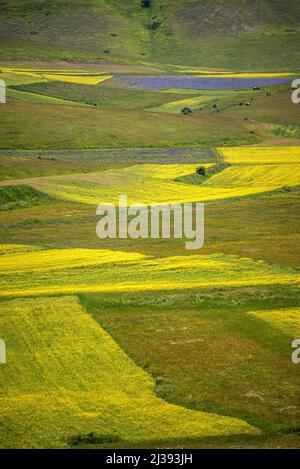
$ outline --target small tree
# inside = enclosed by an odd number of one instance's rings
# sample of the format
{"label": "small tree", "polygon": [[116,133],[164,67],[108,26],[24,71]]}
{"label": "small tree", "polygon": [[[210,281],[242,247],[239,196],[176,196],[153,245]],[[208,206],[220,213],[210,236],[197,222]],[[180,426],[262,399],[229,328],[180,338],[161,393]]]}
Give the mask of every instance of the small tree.
{"label": "small tree", "polygon": [[201,176],[205,177],[206,173],[206,171],[204,166],[201,166],[196,169],[197,174],[201,175]]}
{"label": "small tree", "polygon": [[141,0],[141,6],[144,8],[150,8],[151,6],[151,0]]}

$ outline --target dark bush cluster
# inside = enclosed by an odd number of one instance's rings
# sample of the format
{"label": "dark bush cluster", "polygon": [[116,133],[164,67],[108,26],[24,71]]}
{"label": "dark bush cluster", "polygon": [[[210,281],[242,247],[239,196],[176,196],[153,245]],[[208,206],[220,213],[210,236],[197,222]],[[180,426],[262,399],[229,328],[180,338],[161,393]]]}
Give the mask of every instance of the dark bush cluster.
{"label": "dark bush cluster", "polygon": [[201,176],[205,177],[206,173],[206,171],[204,166],[201,166],[196,169],[197,174],[201,175]]}
{"label": "dark bush cluster", "polygon": [[192,110],[188,107],[184,107],[181,111],[181,113],[185,115],[189,115],[192,114]]}
{"label": "dark bush cluster", "polygon": [[158,29],[160,27],[161,23],[158,21],[154,21],[148,25],[148,29],[153,31]]}
{"label": "dark bush cluster", "polygon": [[92,432],[85,435],[80,435],[82,434],[75,435],[69,438],[69,442],[70,446],[86,445],[99,444],[109,443],[113,443],[119,440],[118,436],[113,434],[105,434],[103,435]]}

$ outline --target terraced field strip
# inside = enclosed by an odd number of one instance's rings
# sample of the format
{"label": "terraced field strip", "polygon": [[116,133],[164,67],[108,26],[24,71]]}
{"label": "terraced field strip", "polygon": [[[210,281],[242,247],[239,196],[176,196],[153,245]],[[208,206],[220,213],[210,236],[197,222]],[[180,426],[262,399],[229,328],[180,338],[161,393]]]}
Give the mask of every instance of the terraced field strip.
{"label": "terraced field strip", "polygon": [[252,189],[254,193],[264,192],[268,190],[278,189],[284,186],[297,186],[300,182],[300,163],[291,163],[287,164],[241,165],[234,165],[215,175],[206,182],[204,186],[212,188],[213,187],[232,187],[235,191],[239,188]]}
{"label": "terraced field strip", "polygon": [[[192,202],[197,201],[201,202],[239,197],[273,191],[286,186],[295,186],[300,184],[300,163],[298,159],[299,147],[281,149],[277,153],[270,148],[260,149],[251,148],[242,148],[239,157],[239,149],[221,149],[220,152],[226,162],[230,163],[234,160],[233,165],[206,179],[199,178],[199,185],[191,185],[175,180],[179,177],[190,174],[196,174],[197,165],[153,165],[141,164],[115,170],[110,170],[94,173],[1,181],[0,185],[26,184],[51,195],[62,199],[94,205],[105,202],[118,204],[119,194],[128,194],[128,203],[142,202],[146,204],[157,203]],[[265,162],[256,164],[249,164],[252,155],[257,155],[253,161]]]}
{"label": "terraced field strip", "polygon": [[208,78],[247,78],[245,79],[254,78],[270,78],[268,79],[277,78],[292,78],[298,76],[297,72],[293,73],[289,72],[267,72],[263,73],[251,72],[242,73],[232,72],[217,72],[201,71],[200,75],[194,75],[192,76],[202,77],[204,76]]}
{"label": "terraced field strip", "polygon": [[8,88],[7,91],[7,97],[10,99],[14,99],[19,100],[25,102],[34,103],[59,104],[70,105],[89,106],[86,104],[80,103],[49,96],[39,94],[31,92],[27,92],[19,90]]}
{"label": "terraced field strip", "polygon": [[46,80],[40,76],[36,74],[30,74],[16,73],[4,70],[0,68],[1,76],[1,80],[2,78],[5,82],[7,86],[27,84],[41,82],[45,82]]}
{"label": "terraced field strip", "polygon": [[[13,69],[5,67],[1,67],[0,69],[3,73],[8,75],[12,81],[18,81],[14,84],[21,84],[24,78],[26,83],[30,82],[41,81],[62,81],[70,83],[82,84],[89,85],[97,85],[113,77],[113,75],[98,73],[78,72],[77,74],[74,70],[73,72],[67,71],[66,72],[60,71],[52,71],[50,70],[46,71],[41,70],[21,69]],[[32,77],[33,79],[28,80],[28,77]]]}
{"label": "terraced field strip", "polygon": [[72,75],[66,74],[68,75],[57,75],[46,74],[41,76],[45,78],[48,80],[57,81],[61,81],[65,82],[72,83],[87,85],[98,85],[107,80],[111,79],[113,75],[100,75],[97,77],[93,77],[82,75],[78,76]]}
{"label": "terraced field strip", "polygon": [[249,147],[219,148],[218,151],[222,156],[225,162],[235,165],[237,164],[242,165],[277,164],[300,163],[300,146],[295,146],[293,147]]}
{"label": "terraced field strip", "polygon": [[238,434],[259,434],[258,430],[240,419],[187,409],[167,403],[155,396],[153,379],[144,371],[133,363],[106,332],[89,316],[74,297],[42,299],[17,299],[0,304],[0,324],[1,336],[7,345],[7,364],[1,368],[0,381],[1,392],[0,399],[0,446],[6,448],[33,448],[66,447],[71,436],[93,432],[103,437],[131,441],[229,435]]}
{"label": "terraced field strip", "polygon": [[[3,258],[6,273],[11,272],[25,273],[34,271],[37,272],[42,272],[50,270],[59,270],[65,267],[70,268],[105,265],[106,264],[119,264],[138,261],[144,259],[143,254],[103,250],[79,249],[73,249],[69,250],[59,249],[46,250],[38,247],[30,250],[34,252],[22,252],[18,255],[15,253],[21,248],[17,244],[17,248],[12,247],[14,254],[11,255],[4,250],[7,255]],[[20,258],[16,263],[16,256]],[[5,249],[10,249],[9,246]]]}
{"label": "terraced field strip", "polygon": [[80,249],[45,249],[32,252],[8,252],[1,255],[0,280],[0,296],[37,296],[45,294],[61,294],[85,292],[139,291],[188,289],[198,287],[219,287],[248,285],[299,284],[300,276],[292,268],[269,265],[263,262],[218,254],[206,255],[175,256],[166,258],[150,258],[138,253],[128,253],[106,250]]}
{"label": "terraced field strip", "polygon": [[200,77],[204,76],[211,77],[224,77],[247,78],[275,78],[292,77],[297,76],[297,72],[240,72],[232,70],[218,69],[200,69],[196,67],[181,66],[177,65],[172,65],[170,68],[178,73],[184,74],[185,73]]}

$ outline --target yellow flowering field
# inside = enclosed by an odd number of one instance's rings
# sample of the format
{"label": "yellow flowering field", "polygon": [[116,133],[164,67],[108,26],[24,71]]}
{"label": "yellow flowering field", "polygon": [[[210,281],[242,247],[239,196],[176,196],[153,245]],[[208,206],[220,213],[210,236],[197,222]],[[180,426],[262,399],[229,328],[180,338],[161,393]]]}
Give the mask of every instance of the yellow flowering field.
{"label": "yellow flowering field", "polygon": [[285,72],[241,72],[233,70],[225,69],[217,69],[213,68],[209,69],[204,69],[196,67],[177,65],[172,64],[172,68],[178,73],[186,73],[201,77],[203,76],[210,77],[215,77],[224,78],[228,77],[237,78],[278,78],[291,77],[295,76],[295,73]]}
{"label": "yellow flowering field", "polygon": [[[161,179],[169,180],[173,180],[176,178],[191,174],[195,172],[196,168],[195,164],[164,164],[166,165],[158,164],[140,164],[129,167],[123,169],[123,173],[126,174],[135,175],[141,177],[145,174],[150,177]],[[202,165],[200,165],[207,169],[215,165],[207,163]]]}
{"label": "yellow flowering field", "polygon": [[218,152],[222,155],[225,161],[231,164],[269,164],[300,163],[300,146],[294,146],[292,147],[238,147],[218,148]]}
{"label": "yellow flowering field", "polygon": [[76,298],[71,296],[56,298],[17,299],[0,304],[0,323],[1,335],[7,345],[7,364],[0,371],[0,421],[0,447],[35,448],[66,447],[71,436],[93,432],[105,436],[111,435],[122,440],[134,441],[217,436],[239,434],[258,434],[259,430],[240,419],[218,415],[207,412],[189,410],[166,402],[155,395],[153,379],[143,370],[134,364],[107,333],[83,309]]}
{"label": "yellow flowering field", "polygon": [[3,260],[3,266],[0,270],[2,275],[7,275],[10,273],[36,272],[61,269],[67,269],[85,266],[89,266],[131,262],[137,262],[145,257],[141,254],[132,252],[130,253],[120,251],[116,251],[89,249],[79,249],[56,249],[46,250],[41,249],[37,251],[33,249],[27,252],[17,252],[13,249],[12,253],[6,250],[7,254]]}
{"label": "yellow flowering field", "polygon": [[108,79],[112,78],[112,75],[106,75],[92,76],[94,77],[82,75],[77,76],[73,75],[61,75],[55,74],[56,75],[47,74],[43,74],[42,77],[48,79],[46,80],[61,81],[71,83],[81,84],[88,85],[97,85]]}
{"label": "yellow flowering field", "polygon": [[300,338],[300,308],[288,308],[284,309],[265,311],[256,311],[248,313],[266,322],[271,326],[277,328],[285,334],[290,336],[293,338]]}
{"label": "yellow flowering field", "polygon": [[220,71],[218,72],[204,71],[202,69],[201,74],[194,76],[200,77],[204,76],[208,78],[278,78],[295,77],[296,75],[295,73],[281,72],[228,72]]}
{"label": "yellow flowering field", "polygon": [[300,184],[300,164],[289,163],[291,164],[265,165],[234,165],[215,175],[204,183],[204,186],[215,187],[231,187],[235,190],[239,187],[244,187],[249,189],[249,191],[261,192],[272,189],[279,188],[283,186],[291,186]]}
{"label": "yellow flowering field", "polygon": [[291,268],[267,264],[262,261],[257,261],[219,254],[203,255],[178,256],[163,258],[151,258],[141,254],[87,249],[46,249],[36,252],[18,252],[1,255],[0,282],[0,296],[28,296],[50,294],[59,294],[89,292],[109,292],[187,289],[198,287],[212,287],[254,285],[291,284],[299,284],[300,276]]}
{"label": "yellow flowering field", "polygon": [[101,83],[113,77],[112,75],[102,74],[95,74],[92,76],[87,76],[87,72],[70,73],[61,71],[49,71],[29,69],[15,69],[2,66],[0,70],[7,74],[8,78],[8,84],[20,84],[41,81],[62,81],[70,83],[90,85],[96,85]]}

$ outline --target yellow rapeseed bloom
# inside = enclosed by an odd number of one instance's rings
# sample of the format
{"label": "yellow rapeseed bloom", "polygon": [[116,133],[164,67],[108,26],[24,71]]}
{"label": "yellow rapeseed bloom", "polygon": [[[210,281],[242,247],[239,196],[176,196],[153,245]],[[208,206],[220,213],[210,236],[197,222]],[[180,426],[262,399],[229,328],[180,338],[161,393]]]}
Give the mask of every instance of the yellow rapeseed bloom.
{"label": "yellow rapeseed bloom", "polygon": [[238,147],[218,148],[219,153],[222,155],[225,161],[231,164],[273,164],[296,163],[300,163],[300,146],[286,147],[255,147]]}

